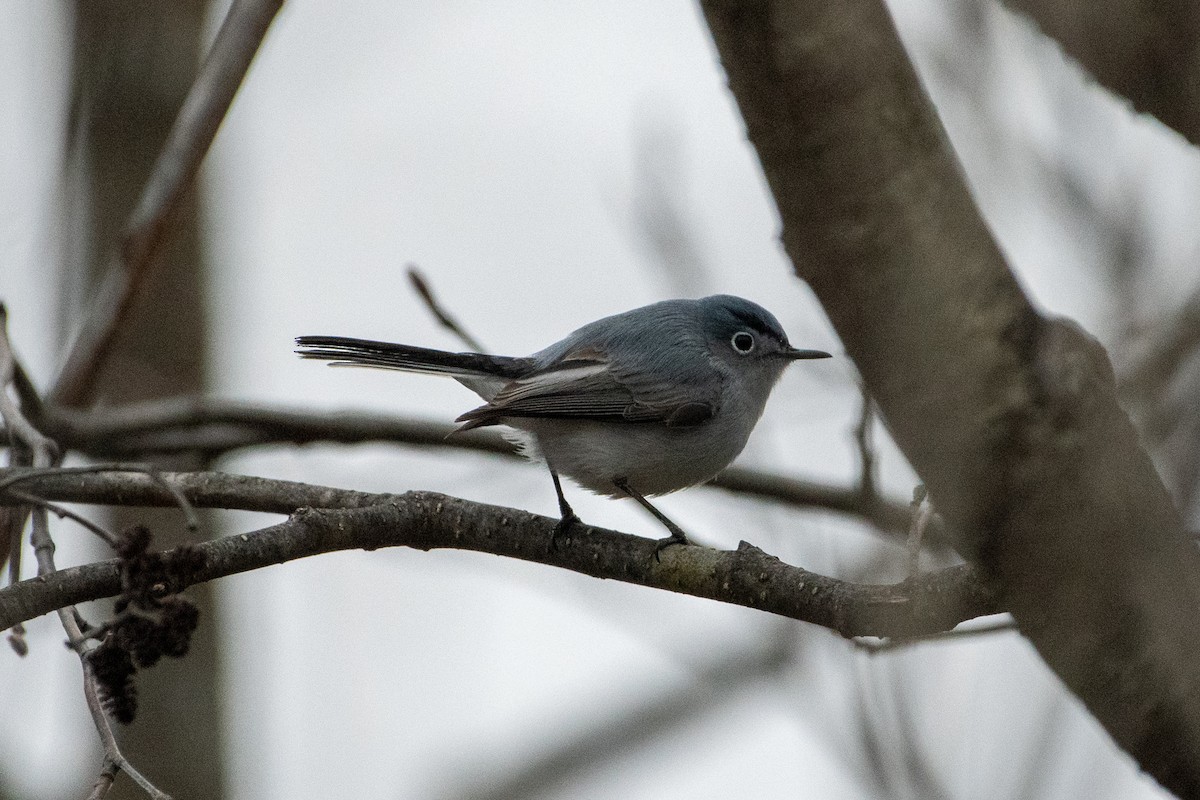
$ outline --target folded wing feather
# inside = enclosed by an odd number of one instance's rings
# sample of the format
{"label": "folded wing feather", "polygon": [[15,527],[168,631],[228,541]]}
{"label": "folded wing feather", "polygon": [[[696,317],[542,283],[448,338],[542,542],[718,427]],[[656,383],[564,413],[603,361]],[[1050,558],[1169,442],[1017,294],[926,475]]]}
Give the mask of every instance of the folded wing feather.
{"label": "folded wing feather", "polygon": [[697,398],[677,385],[668,385],[650,380],[630,381],[611,368],[610,362],[600,357],[562,360],[549,368],[528,374],[510,382],[487,404],[467,412],[456,420],[462,424],[460,430],[502,423],[505,418],[551,418],[658,423],[681,427],[699,424],[710,418],[715,411],[715,402]]}

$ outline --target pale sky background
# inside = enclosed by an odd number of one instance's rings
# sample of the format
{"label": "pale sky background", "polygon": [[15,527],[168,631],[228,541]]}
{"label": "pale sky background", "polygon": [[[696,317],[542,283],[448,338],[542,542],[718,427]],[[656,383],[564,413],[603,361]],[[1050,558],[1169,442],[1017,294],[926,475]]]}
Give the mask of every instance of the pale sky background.
{"label": "pale sky background", "polygon": [[[212,151],[202,181],[210,249],[216,392],[225,397],[307,409],[375,409],[447,421],[476,402],[455,382],[369,370],[329,370],[291,355],[294,335],[331,333],[458,349],[406,286],[404,266],[418,263],[444,302],[494,351],[517,355],[538,349],[591,319],[671,296],[734,292],[772,308],[796,345],[841,352],[834,333],[778,246],[774,213],[698,11],[692,3],[290,1],[276,22]],[[741,609],[472,553],[396,550],[323,556],[224,580],[220,628],[229,638],[226,698],[235,798],[449,798],[515,770],[601,719],[617,717],[690,686],[702,711],[666,736],[596,765],[545,798],[851,798],[879,796],[860,779],[855,719],[864,714],[896,779],[887,796],[906,798],[904,745],[922,752],[950,797],[1164,797],[1063,690],[1028,646],[1013,633],[871,657],[826,631]],[[1105,224],[1072,211],[1045,164],[1064,164],[1091,203],[1113,215],[1138,214],[1147,231],[1138,257],[1162,278],[1145,311],[1167,310],[1195,271],[1199,164],[1178,137],[1092,87],[1025,23],[985,3],[982,41],[965,42],[956,26],[966,2],[897,2],[893,8],[991,225],[1024,285],[1043,309],[1075,318],[1106,342],[1114,339]],[[60,178],[69,40],[64,4],[0,1],[0,292],[10,309],[12,337],[40,386],[56,369],[55,275],[62,257]],[[0,769],[28,798],[57,797],[90,780],[97,767],[75,659],[63,651],[57,621],[47,616],[30,624],[30,657],[0,654]],[[223,469],[368,490],[430,489],[554,515],[554,491],[543,469],[492,458],[379,446],[279,447],[223,462]],[[848,579],[882,557],[903,578],[903,553],[843,519],[741,500],[702,487],[662,499],[662,509],[700,540],[730,548],[742,537],[794,564]],[[790,368],[740,463],[828,482],[852,481],[857,397],[853,366],[844,357]],[[697,680],[706,667],[779,637],[793,641],[793,664],[729,692]],[[632,505],[566,491],[586,521],[657,537],[656,523]],[[647,237],[654,202],[668,202],[682,218],[693,259],[665,264]],[[908,498],[915,477],[885,440],[881,478],[890,497]],[[275,518],[229,513],[225,533],[263,527]],[[71,564],[81,532],[59,525],[60,564]]]}

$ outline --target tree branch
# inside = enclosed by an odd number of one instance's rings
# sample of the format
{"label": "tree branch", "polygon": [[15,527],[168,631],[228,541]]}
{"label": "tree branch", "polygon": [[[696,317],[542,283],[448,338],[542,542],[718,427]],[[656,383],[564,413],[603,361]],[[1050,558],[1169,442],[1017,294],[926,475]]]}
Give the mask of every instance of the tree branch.
{"label": "tree branch", "polygon": [[[551,550],[551,539],[557,520],[518,510],[467,501],[431,492],[410,492],[400,495],[375,494],[222,473],[161,473],[196,506],[292,514],[287,521],[254,532],[224,537],[195,545],[205,560],[194,582],[202,582],[329,551],[404,546],[422,550],[449,548],[473,550],[549,565],[589,575],[741,605],[820,625],[846,636],[911,636],[948,629],[963,620],[1000,611],[996,598],[970,567],[953,567],[900,585],[861,585],[830,578],[788,565],[744,542],[735,552],[692,546],[671,547],[656,561],[654,540],[594,527]],[[117,505],[174,506],[173,494],[144,473],[25,470],[0,470],[0,481],[54,501]],[[0,589],[0,630],[63,606],[117,594],[120,590],[117,562],[109,561],[63,570]],[[0,488],[0,502],[19,503]]]}
{"label": "tree branch", "polygon": [[949,143],[881,0],[847,0],[836,5],[805,0],[705,0],[704,12],[783,221],[783,242],[799,276],[810,284],[853,358],[890,430],[959,540],[959,551],[996,577],[1022,632],[1124,749],[1165,786],[1182,796],[1200,797],[1200,615],[1200,556],[1117,399],[1104,349],[1073,324],[1041,317],[1023,294],[975,207]]}
{"label": "tree branch", "polygon": [[1140,0],[1005,0],[1005,4],[1029,17],[1104,86],[1129,100],[1138,111],[1151,114],[1195,144],[1200,144],[1200,6],[1191,0],[1158,0],[1152,4]]}
{"label": "tree branch", "polygon": [[449,332],[461,340],[469,350],[479,353],[487,352],[482,343],[467,331],[436,298],[428,281],[423,274],[414,263],[407,266],[407,275],[410,284],[419,297],[436,320]]}
{"label": "tree branch", "polygon": [[115,257],[97,294],[95,302],[71,348],[48,399],[58,405],[80,405],[86,399],[105,364],[115,338],[155,262],[182,199],[191,184],[267,30],[285,0],[234,0],[198,75],[187,96],[127,226],[119,257]]}
{"label": "tree branch", "polygon": [[[67,635],[68,644],[80,659],[86,701],[104,750],[104,760],[91,796],[102,798],[112,784],[117,769],[123,770],[155,800],[172,800],[128,762],[119,748],[108,716],[99,697],[96,679],[87,656],[86,641],[80,628],[75,604],[59,604],[54,608]],[[52,474],[55,469],[51,466],[59,457],[58,446],[34,427],[25,416],[22,410],[8,395],[8,386],[18,371],[17,362],[8,342],[5,309],[0,305],[0,415],[12,436],[12,447],[23,446],[32,454],[33,467],[26,470],[35,474]],[[55,545],[50,535],[47,507],[37,506],[30,513],[32,530],[31,541],[39,572],[33,582],[52,581],[59,575],[54,559]],[[28,492],[16,491],[12,496],[17,503],[28,503]]]}
{"label": "tree branch", "polygon": [[[178,397],[86,411],[55,406],[46,408],[41,424],[45,432],[68,449],[101,459],[137,459],[197,450],[211,457],[244,448],[274,444],[299,444],[317,442],[357,443],[378,441],[425,447],[465,449],[512,457],[518,455],[513,445],[494,432],[477,430],[451,436],[453,425],[364,412],[316,412],[266,407],[205,397]],[[861,489],[840,487],[734,466],[706,485],[797,506],[817,508],[863,518],[882,531],[900,536],[907,530],[911,516],[906,504],[864,495]],[[930,541],[945,546],[946,536],[940,528],[930,533]]]}

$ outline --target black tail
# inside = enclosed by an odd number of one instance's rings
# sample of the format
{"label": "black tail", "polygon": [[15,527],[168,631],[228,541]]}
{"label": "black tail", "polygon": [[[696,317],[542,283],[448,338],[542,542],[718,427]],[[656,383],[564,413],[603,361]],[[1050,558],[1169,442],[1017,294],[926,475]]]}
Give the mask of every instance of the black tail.
{"label": "black tail", "polygon": [[526,373],[533,367],[527,359],[472,353],[455,353],[400,344],[333,336],[300,336],[295,339],[298,348],[295,352],[303,358],[330,361],[334,365],[355,365],[454,376],[486,375],[513,379]]}

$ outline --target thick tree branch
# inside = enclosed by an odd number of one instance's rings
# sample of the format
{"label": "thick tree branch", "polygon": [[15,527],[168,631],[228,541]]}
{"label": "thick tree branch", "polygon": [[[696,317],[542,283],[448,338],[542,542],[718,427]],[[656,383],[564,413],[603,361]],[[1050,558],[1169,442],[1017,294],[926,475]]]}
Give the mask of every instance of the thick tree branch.
{"label": "thick tree branch", "polygon": [[1152,3],[1137,0],[1004,0],[1006,5],[1029,16],[1049,36],[1053,38],[1104,86],[1129,100],[1138,111],[1148,113],[1186,137],[1192,144],[1200,144],[1200,5],[1192,0],[1158,0]]}
{"label": "thick tree branch", "polygon": [[[514,509],[481,504],[429,492],[383,495],[221,473],[166,473],[158,477],[172,484],[197,506],[292,514],[287,521],[251,533],[229,536],[196,545],[205,560],[195,582],[206,581],[325,552],[403,546],[424,550],[443,548],[468,549],[550,565],[585,574],[737,604],[820,625],[846,636],[911,636],[948,629],[963,620],[1001,610],[989,590],[968,567],[950,568],[901,585],[859,585],[823,576],[786,564],[747,543],[734,552],[692,546],[668,548],[656,562],[654,540],[594,527],[553,549],[549,543],[557,520]],[[10,484],[52,501],[117,505],[174,506],[174,496],[150,476],[135,472],[40,471],[0,469],[0,502],[16,503],[2,492]],[[67,605],[114,595],[121,590],[116,561],[66,569],[0,589],[0,629]]]}
{"label": "thick tree branch", "polygon": [[1119,743],[1165,786],[1183,796],[1200,797],[1200,615],[1200,557],[1116,398],[1113,377],[1103,349],[1072,323],[1040,317],[1020,290],[979,215],[940,123],[901,45],[882,0],[850,0],[834,5],[803,0],[760,1],[708,0],[703,6],[723,63],[782,217],[784,243],[799,275],[810,283],[855,362],[891,431],[959,540],[960,551],[995,576],[1023,633]]}

